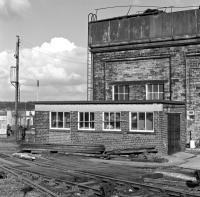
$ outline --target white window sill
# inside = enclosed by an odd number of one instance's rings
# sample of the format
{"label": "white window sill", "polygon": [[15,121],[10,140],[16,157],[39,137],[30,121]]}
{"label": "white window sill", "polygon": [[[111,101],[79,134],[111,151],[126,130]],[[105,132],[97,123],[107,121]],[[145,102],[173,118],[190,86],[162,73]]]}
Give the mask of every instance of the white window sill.
{"label": "white window sill", "polygon": [[121,129],[103,129],[103,131],[121,131]]}
{"label": "white window sill", "polygon": [[147,132],[152,133],[155,131],[153,130],[130,130],[130,132],[134,132],[143,133]]}
{"label": "white window sill", "polygon": [[60,128],[54,127],[50,127],[50,130],[70,130],[70,128]]}

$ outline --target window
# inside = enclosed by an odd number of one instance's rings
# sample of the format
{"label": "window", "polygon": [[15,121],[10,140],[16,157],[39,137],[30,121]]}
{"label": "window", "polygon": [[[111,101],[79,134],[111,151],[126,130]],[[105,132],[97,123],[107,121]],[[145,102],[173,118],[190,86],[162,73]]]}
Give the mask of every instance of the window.
{"label": "window", "polygon": [[149,100],[163,100],[164,90],[164,85],[162,84],[147,84],[146,87],[146,99]]}
{"label": "window", "polygon": [[131,112],[130,115],[130,130],[133,131],[149,131],[153,132],[154,131],[153,116],[153,112]]}
{"label": "window", "polygon": [[50,128],[63,129],[67,129],[65,128],[69,129],[70,127],[70,112],[51,112],[50,115]]}
{"label": "window", "polygon": [[117,101],[121,100],[119,101],[124,100],[129,100],[129,86],[127,85],[114,85],[113,88],[113,100]]}
{"label": "window", "polygon": [[106,130],[119,130],[121,129],[120,120],[120,112],[104,112],[103,119],[103,129]]}
{"label": "window", "polygon": [[94,112],[79,112],[79,121],[78,128],[81,129],[94,129]]}

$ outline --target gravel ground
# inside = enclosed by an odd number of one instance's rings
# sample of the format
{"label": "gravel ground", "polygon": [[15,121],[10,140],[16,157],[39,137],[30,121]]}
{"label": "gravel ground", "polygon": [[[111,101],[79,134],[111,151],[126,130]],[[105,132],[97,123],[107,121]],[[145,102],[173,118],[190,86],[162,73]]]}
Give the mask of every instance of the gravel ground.
{"label": "gravel ground", "polygon": [[34,189],[26,194],[25,196],[24,193],[22,190],[28,186],[26,185],[16,177],[10,174],[7,174],[7,178],[1,179],[0,180],[0,197],[46,197],[46,195],[44,195],[38,191]]}

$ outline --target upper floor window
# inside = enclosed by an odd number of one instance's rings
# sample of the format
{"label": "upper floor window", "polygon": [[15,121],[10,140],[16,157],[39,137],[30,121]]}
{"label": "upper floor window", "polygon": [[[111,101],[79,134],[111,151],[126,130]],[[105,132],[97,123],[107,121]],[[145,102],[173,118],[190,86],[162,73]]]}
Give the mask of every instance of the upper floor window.
{"label": "upper floor window", "polygon": [[146,87],[146,100],[163,100],[164,94],[164,85],[162,84],[147,84]]}
{"label": "upper floor window", "polygon": [[63,129],[69,129],[70,127],[70,112],[50,112],[50,128]]}
{"label": "upper floor window", "polygon": [[114,85],[113,88],[113,100],[118,101],[129,100],[129,86],[127,85]]}
{"label": "upper floor window", "polygon": [[94,112],[79,112],[78,128],[79,129],[86,129],[86,130],[90,129],[94,129]]}
{"label": "upper floor window", "polygon": [[120,120],[120,112],[104,112],[103,121],[103,129],[106,130],[119,130],[121,129]]}
{"label": "upper floor window", "polygon": [[130,115],[130,130],[133,131],[141,132],[141,131],[145,132],[145,131],[149,132],[147,131],[153,132],[154,130],[154,126],[153,119],[154,121],[154,116],[153,112],[131,112]]}

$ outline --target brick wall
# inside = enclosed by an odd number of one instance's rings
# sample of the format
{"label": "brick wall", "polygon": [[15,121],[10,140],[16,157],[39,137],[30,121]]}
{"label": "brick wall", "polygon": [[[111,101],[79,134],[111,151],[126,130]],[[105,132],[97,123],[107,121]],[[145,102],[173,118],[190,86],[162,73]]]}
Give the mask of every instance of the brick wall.
{"label": "brick wall", "polygon": [[38,143],[48,143],[49,141],[49,112],[47,111],[36,111],[35,114],[35,118],[34,122],[35,128],[35,142]]}
{"label": "brick wall", "polygon": [[94,112],[95,126],[95,130],[78,130],[78,111],[71,111],[71,129],[67,130],[49,129],[49,112],[45,111],[36,111],[35,119],[36,133],[36,143],[52,143],[85,144],[104,144],[107,150],[127,148],[140,147],[144,145],[150,146],[154,146],[158,149],[161,154],[167,154],[168,150],[168,132],[167,128],[168,126],[167,113],[181,113],[181,130],[180,134],[181,144],[181,149],[184,150],[185,146],[186,137],[185,136],[185,109],[183,105],[170,105],[164,104],[164,111],[154,111],[154,132],[136,132],[130,131],[129,111],[121,111],[121,131],[113,130],[115,131],[107,131],[103,129],[103,111],[98,111]]}
{"label": "brick wall", "polygon": [[[95,112],[95,130],[89,131],[91,130],[78,130],[76,125],[75,130],[71,129],[72,135],[72,143],[79,144],[105,144],[106,150],[119,149],[127,148],[140,147],[144,145],[150,146],[154,146],[158,149],[161,154],[167,154],[168,144],[167,139],[168,141],[167,134],[167,113],[163,112],[154,112],[154,132],[130,132],[129,127],[129,112],[125,111],[121,111],[121,131],[104,131],[103,129],[102,116],[102,112]],[[185,133],[185,130],[180,131]],[[175,110],[178,111],[180,110]]]}
{"label": "brick wall", "polygon": [[146,95],[145,88],[145,80],[164,80],[164,92],[165,90],[164,99],[166,100],[170,100],[170,86],[171,88],[171,100],[176,101],[185,101],[185,97],[187,100],[187,110],[192,109],[195,113],[194,119],[188,120],[187,134],[191,130],[193,139],[200,140],[200,45],[185,45],[187,46],[168,47],[164,47],[147,49],[103,52],[100,53],[96,52],[93,55],[93,96],[94,100],[111,100],[112,96],[112,91],[111,86],[113,82],[128,81],[144,81],[144,84],[130,85],[130,100],[144,100]]}
{"label": "brick wall", "polygon": [[71,139],[70,130],[62,130],[50,129],[49,126],[50,125],[49,120],[49,112],[47,111],[36,111],[35,118],[35,142],[38,143],[71,143]]}

